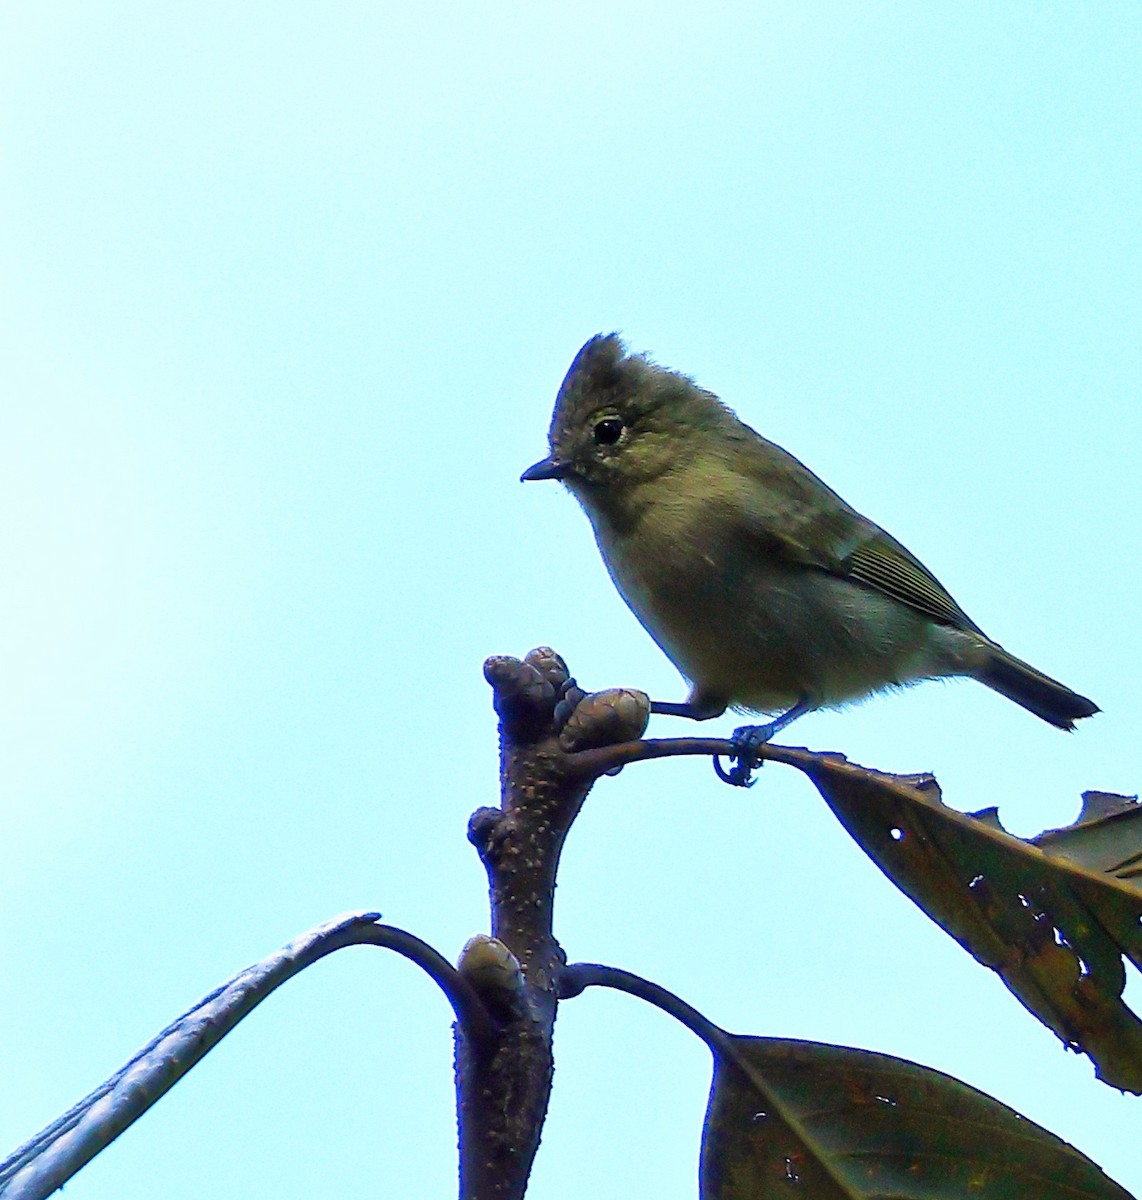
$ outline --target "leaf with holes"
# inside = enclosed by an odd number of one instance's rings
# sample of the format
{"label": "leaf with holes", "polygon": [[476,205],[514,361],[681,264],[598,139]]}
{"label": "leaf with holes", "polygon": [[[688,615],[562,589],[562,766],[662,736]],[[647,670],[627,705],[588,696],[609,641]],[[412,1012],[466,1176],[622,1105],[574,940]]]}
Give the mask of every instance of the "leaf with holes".
{"label": "leaf with holes", "polygon": [[931,776],[894,776],[860,768],[838,756],[774,747],[768,756],[798,767],[810,777],[845,828],[893,882],[983,964],[995,970],[1020,1001],[1070,1047],[1091,1057],[1099,1078],[1117,1088],[1142,1094],[1142,1021],[1124,1004],[1125,958],[1142,969],[1142,808],[1136,799],[1086,792],[1082,812],[1074,824],[1025,841],[1003,831],[994,808],[968,815],[946,807]]}
{"label": "leaf with holes", "polygon": [[1130,1200],[1129,1194],[1074,1148],[990,1097],[950,1077],[908,1061],[866,1051],[809,1042],[728,1036],[718,1054],[702,1147],[701,1190],[702,1200],[857,1200],[891,1197],[895,1200],[960,1200],[964,1196],[988,1200]]}

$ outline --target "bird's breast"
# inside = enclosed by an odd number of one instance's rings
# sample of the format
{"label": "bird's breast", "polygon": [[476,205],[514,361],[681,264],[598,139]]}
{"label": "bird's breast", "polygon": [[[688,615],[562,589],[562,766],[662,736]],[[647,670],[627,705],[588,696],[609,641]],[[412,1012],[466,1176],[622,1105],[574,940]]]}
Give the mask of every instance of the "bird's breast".
{"label": "bird's breast", "polygon": [[727,520],[721,505],[662,497],[621,529],[605,521],[596,521],[596,535],[605,563],[622,597],[657,643],[691,684],[733,706],[763,712],[777,711],[807,696],[822,705],[841,704],[890,684],[907,682],[928,673],[924,660],[925,623],[898,603],[811,566],[792,563],[771,553],[738,522]]}

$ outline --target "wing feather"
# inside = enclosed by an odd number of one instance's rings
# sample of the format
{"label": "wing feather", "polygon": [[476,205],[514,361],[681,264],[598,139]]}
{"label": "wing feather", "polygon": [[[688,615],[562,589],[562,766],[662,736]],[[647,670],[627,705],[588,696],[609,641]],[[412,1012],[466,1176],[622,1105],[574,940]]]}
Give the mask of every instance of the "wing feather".
{"label": "wing feather", "polygon": [[760,455],[754,442],[753,452],[738,460],[738,468],[747,464],[752,486],[734,498],[748,513],[750,534],[770,553],[792,564],[816,568],[876,590],[944,624],[985,636],[933,574],[913,554],[872,521],[859,514],[792,455],[749,431],[766,449]]}
{"label": "wing feather", "polygon": [[904,547],[878,528],[875,535],[855,548],[843,563],[848,576],[948,625],[977,633],[983,633],[929,570]]}

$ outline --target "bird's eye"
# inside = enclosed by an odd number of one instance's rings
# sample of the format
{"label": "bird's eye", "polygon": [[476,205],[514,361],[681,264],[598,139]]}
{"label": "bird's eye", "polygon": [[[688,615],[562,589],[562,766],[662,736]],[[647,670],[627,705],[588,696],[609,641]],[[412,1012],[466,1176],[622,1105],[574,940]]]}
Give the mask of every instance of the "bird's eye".
{"label": "bird's eye", "polygon": [[613,445],[619,440],[624,429],[624,422],[619,417],[607,417],[598,421],[593,428],[593,437],[595,442],[600,445]]}

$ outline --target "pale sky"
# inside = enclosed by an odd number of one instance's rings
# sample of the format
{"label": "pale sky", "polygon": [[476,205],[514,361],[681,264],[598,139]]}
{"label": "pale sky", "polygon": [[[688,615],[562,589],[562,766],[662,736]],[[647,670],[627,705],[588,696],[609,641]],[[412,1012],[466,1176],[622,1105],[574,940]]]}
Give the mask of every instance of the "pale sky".
{"label": "pale sky", "polygon": [[[1074,819],[1083,788],[1138,791],[1139,428],[1142,127],[1142,11],[1134,4],[947,3],[483,4],[168,5],[38,0],[0,10],[0,846],[0,962],[0,1156],[68,1107],[216,982],[343,909],[377,908],[451,957],[488,922],[484,875],[464,832],[469,812],[497,800],[496,733],[482,659],[551,643],[587,687],[625,685],[681,700],[686,687],[614,593],[575,501],[555,485],[519,485],[519,471],[542,456],[555,389],[579,344],[604,329],[695,377],[919,554],[988,633],[1105,709],[1067,737],[973,683],[933,684],[801,721],[785,739],[893,772],[934,771],[955,808],[999,806],[1009,828],[1025,836]],[[802,1037],[890,1052],[953,1073],[1074,1143],[1129,1189],[1142,1194],[1141,1100],[1114,1093],[876,871],[800,776],[773,766],[751,792],[734,792],[699,761],[650,763],[599,783],[567,842],[555,930],[571,958],[621,965],[666,985],[733,1032]],[[404,960],[362,948],[325,961],[279,992],[67,1188],[69,1200],[252,1196],[450,1196],[456,1187],[449,1008]],[[709,1055],[688,1033],[628,997],[594,991],[560,1007],[554,1099],[529,1196],[693,1198]]]}

